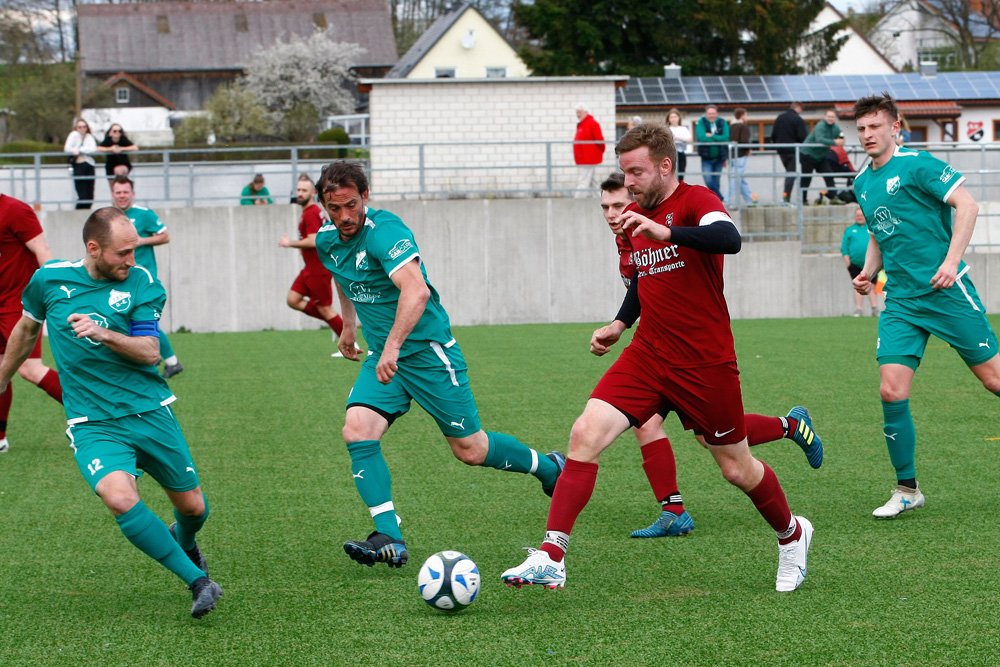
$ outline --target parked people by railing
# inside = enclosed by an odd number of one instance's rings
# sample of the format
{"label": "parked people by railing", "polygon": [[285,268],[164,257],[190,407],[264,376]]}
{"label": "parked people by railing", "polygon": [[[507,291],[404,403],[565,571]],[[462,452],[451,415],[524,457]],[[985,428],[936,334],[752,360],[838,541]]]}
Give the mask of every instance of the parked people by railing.
{"label": "parked people by railing", "polygon": [[92,155],[97,152],[97,144],[88,124],[84,119],[80,118],[76,123],[74,130],[69,133],[64,145],[64,152],[71,154],[70,163],[78,199],[75,209],[90,209],[93,203],[94,195],[94,179],[96,163]]}

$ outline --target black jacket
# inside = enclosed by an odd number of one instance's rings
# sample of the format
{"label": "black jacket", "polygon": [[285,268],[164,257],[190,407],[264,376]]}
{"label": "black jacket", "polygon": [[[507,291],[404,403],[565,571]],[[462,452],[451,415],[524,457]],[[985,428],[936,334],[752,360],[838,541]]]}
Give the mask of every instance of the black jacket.
{"label": "black jacket", "polygon": [[[785,144],[802,143],[808,135],[808,130],[805,122],[794,109],[790,108],[777,117],[772,129],[771,140],[773,144]],[[794,154],[794,148],[777,148],[778,154]]]}

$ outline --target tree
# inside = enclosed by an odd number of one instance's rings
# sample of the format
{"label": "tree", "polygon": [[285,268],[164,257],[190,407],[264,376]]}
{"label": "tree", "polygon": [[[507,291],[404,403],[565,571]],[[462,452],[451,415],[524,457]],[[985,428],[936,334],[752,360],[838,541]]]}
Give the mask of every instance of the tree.
{"label": "tree", "polygon": [[269,110],[284,113],[303,105],[311,105],[320,116],[354,112],[355,102],[347,86],[355,82],[350,68],[364,50],[355,44],[335,42],[329,30],[315,33],[308,38],[293,36],[286,42],[280,40],[271,47],[257,53],[247,67],[244,81],[246,90],[256,95]]}
{"label": "tree", "polygon": [[[993,68],[996,64],[991,44],[1000,36],[1000,0],[933,0],[929,2],[915,2],[914,6],[921,15],[923,30],[937,33],[952,45],[951,52],[958,60],[948,68],[967,70],[972,69]],[[941,58],[943,66],[949,64],[947,58]]]}
{"label": "tree", "polygon": [[844,26],[838,23],[803,41],[803,35],[825,4],[824,0],[668,0],[654,3],[643,0],[536,0],[532,3],[516,2],[513,7],[516,19],[538,43],[521,49],[520,56],[537,75],[601,74],[661,75],[663,66],[675,61],[689,74],[795,74],[832,60],[845,40],[833,37]]}
{"label": "tree", "polygon": [[228,143],[252,140],[272,133],[274,124],[266,107],[261,104],[256,95],[238,84],[221,86],[210,100],[206,104],[212,129],[218,141]]}

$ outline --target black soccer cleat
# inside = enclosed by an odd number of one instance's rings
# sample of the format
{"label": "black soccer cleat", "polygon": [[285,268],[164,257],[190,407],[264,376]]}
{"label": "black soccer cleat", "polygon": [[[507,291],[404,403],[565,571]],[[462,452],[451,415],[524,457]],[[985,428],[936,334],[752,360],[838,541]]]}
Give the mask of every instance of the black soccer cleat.
{"label": "black soccer cleat", "polygon": [[344,543],[344,549],[346,554],[359,563],[372,567],[376,562],[385,562],[390,567],[400,568],[407,563],[408,553],[403,539],[396,539],[374,530],[365,541],[348,541]]}
{"label": "black soccer cleat", "polygon": [[179,362],[175,364],[170,364],[166,365],[163,371],[162,376],[164,379],[168,379],[180,373],[185,369]]}
{"label": "black soccer cleat", "polygon": [[546,457],[553,461],[557,466],[558,470],[556,478],[549,486],[543,486],[543,492],[548,496],[552,498],[558,478],[561,474],[565,466],[566,460],[565,456],[560,451],[553,451],[546,454]]}
{"label": "black soccer cleat", "polygon": [[[207,576],[209,572],[207,565],[207,560],[196,544],[192,550],[184,550],[186,554],[195,566],[199,567]],[[175,532],[176,522],[173,522],[168,528],[172,537],[177,541],[176,533]]]}
{"label": "black soccer cleat", "polygon": [[189,588],[192,592],[193,598],[193,603],[191,611],[191,615],[196,619],[200,619],[215,608],[215,603],[223,594],[221,587],[215,582],[206,576],[196,579]]}

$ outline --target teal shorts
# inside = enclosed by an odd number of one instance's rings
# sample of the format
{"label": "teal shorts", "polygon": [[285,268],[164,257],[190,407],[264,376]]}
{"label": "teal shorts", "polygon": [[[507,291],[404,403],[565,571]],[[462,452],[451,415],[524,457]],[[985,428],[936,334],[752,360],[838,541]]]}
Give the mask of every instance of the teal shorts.
{"label": "teal shorts", "polygon": [[199,487],[199,479],[186,440],[170,408],[163,406],[155,410],[114,419],[81,422],[70,425],[66,432],[74,452],[74,457],[83,475],[94,490],[102,479],[111,472],[121,470],[139,478],[141,471],[148,472],[164,489],[181,492]]}
{"label": "teal shorts", "polygon": [[997,337],[985,316],[985,310],[972,282],[966,277],[961,277],[951,288],[932,292],[918,297],[899,299],[887,298],[885,310],[880,317],[878,327],[877,359],[882,363],[896,363],[898,357],[922,358],[929,336],[933,334],[953,347],[969,367],[986,362],[997,354]]}
{"label": "teal shorts", "polygon": [[396,373],[388,385],[380,383],[375,374],[380,354],[370,354],[365,361],[348,398],[347,407],[360,406],[372,409],[384,416],[390,423],[408,411],[412,399],[432,416],[445,436],[460,438],[474,434],[481,429],[476,404],[469,385],[466,364],[457,343],[453,339],[449,344],[429,343],[427,349],[406,356],[398,360]]}

